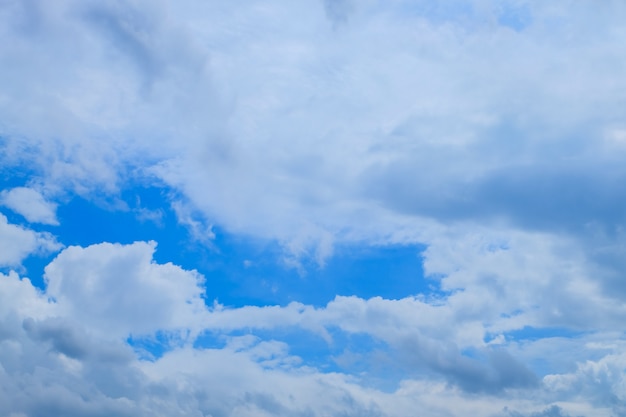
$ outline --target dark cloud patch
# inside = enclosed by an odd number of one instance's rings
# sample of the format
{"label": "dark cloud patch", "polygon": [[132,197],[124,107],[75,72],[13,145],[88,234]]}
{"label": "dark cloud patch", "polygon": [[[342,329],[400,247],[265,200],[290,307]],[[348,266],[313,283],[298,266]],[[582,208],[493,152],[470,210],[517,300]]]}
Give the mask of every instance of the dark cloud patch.
{"label": "dark cloud patch", "polygon": [[493,381],[494,385],[505,387],[518,387],[525,388],[538,386],[539,381],[536,375],[523,364],[510,355],[509,353],[502,349],[495,349],[488,352],[487,356],[492,369],[491,376],[487,381]]}
{"label": "dark cloud patch", "polygon": [[116,7],[100,5],[85,7],[84,14],[85,20],[89,27],[94,28],[102,34],[112,48],[117,51],[135,66],[144,79],[144,87],[149,87],[153,80],[161,74],[163,64],[158,57],[150,43],[155,41],[157,27],[157,23],[149,13],[140,12],[127,5]]}
{"label": "dark cloud patch", "polygon": [[399,211],[431,217],[443,222],[472,220],[487,223],[505,219],[515,225],[540,230],[574,233],[584,233],[590,224],[600,225],[604,230],[612,230],[626,224],[626,212],[622,209],[626,204],[626,190],[620,185],[626,182],[626,169],[608,162],[603,171],[582,164],[567,166],[566,162],[559,166],[544,164],[517,164],[491,171],[477,179],[451,177],[446,181],[430,179],[428,169],[417,173],[413,165],[407,161],[387,168],[375,175],[379,179],[368,183],[368,193]]}
{"label": "dark cloud patch", "polygon": [[253,404],[257,405],[257,407],[273,415],[281,415],[285,414],[286,410],[284,406],[277,401],[273,396],[267,394],[259,393],[251,393],[249,392],[244,394],[243,401],[244,403]]}
{"label": "dark cloud patch", "polygon": [[40,321],[36,321],[31,318],[28,318],[23,321],[23,328],[28,336],[34,341],[48,343],[52,350],[63,354],[71,358],[81,360],[89,359],[97,363],[101,363],[107,365],[112,363],[125,364],[133,360],[134,356],[129,347],[118,342],[110,342],[104,343],[95,340],[87,333],[82,329],[71,324],[66,320],[59,318],[50,318]]}
{"label": "dark cloud patch", "polygon": [[9,340],[14,338],[18,335],[20,330],[18,318],[14,315],[10,315],[4,318],[0,317],[0,343],[4,340]]}
{"label": "dark cloud patch", "polygon": [[472,352],[472,355],[462,353],[454,344],[446,342],[438,342],[414,336],[405,340],[399,347],[402,361],[421,369],[427,369],[440,375],[446,380],[468,392],[476,392],[497,393],[508,388],[533,388],[538,386],[539,381],[535,374],[505,351],[498,349]]}
{"label": "dark cloud patch", "polygon": [[[41,33],[45,22],[45,16],[41,6],[41,1],[37,0],[23,0],[25,1],[11,2],[13,14],[12,13],[13,18],[11,22],[14,28],[23,35],[30,36],[36,35]],[[1,2],[0,7],[4,6]]]}
{"label": "dark cloud patch", "polygon": [[621,208],[626,204],[626,192],[621,185],[626,179],[626,173],[622,168],[606,166],[603,172],[584,166],[575,167],[543,165],[516,167],[491,173],[490,177],[475,185],[474,197],[475,203],[483,202],[483,211],[498,216],[504,216],[523,226],[545,229],[558,229],[577,232],[584,231],[586,226],[593,223],[602,224],[608,229],[625,224],[626,214]]}
{"label": "dark cloud patch", "polygon": [[[540,412],[535,412],[528,414],[506,409],[497,417],[575,417],[565,411],[560,407],[556,405],[553,405]],[[578,417],[585,417],[583,416],[575,416]]]}
{"label": "dark cloud patch", "polygon": [[37,322],[30,318],[26,318],[23,323],[23,328],[32,339],[43,342],[49,342],[54,350],[74,359],[84,359],[87,355],[88,350],[84,339],[77,334],[76,330],[59,319],[48,319],[41,322]]}
{"label": "dark cloud patch", "polygon": [[327,18],[336,26],[343,23],[347,22],[350,15],[353,9],[352,0],[324,0],[324,7]]}
{"label": "dark cloud patch", "polygon": [[446,223],[457,221],[474,221],[486,224],[505,221],[517,227],[546,231],[585,234],[590,223],[608,232],[626,224],[626,189],[622,186],[626,181],[626,169],[619,151],[609,153],[603,132],[587,120],[576,121],[573,127],[544,126],[541,120],[535,120],[538,126],[531,128],[523,117],[503,115],[501,121],[490,127],[474,132],[479,139],[463,144],[445,144],[446,131],[441,133],[442,138],[424,136],[423,130],[434,123],[441,123],[440,119],[409,119],[399,123],[387,138],[386,151],[395,152],[394,143],[410,140],[420,143],[412,152],[397,156],[391,163],[372,166],[362,177],[363,193],[376,199],[394,210],[433,218]]}

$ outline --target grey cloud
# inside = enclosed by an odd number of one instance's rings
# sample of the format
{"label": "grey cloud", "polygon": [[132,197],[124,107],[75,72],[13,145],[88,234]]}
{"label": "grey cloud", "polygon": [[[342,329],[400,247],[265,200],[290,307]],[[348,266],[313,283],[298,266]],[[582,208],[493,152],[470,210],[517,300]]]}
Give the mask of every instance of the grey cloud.
{"label": "grey cloud", "polygon": [[256,404],[260,409],[264,410],[273,415],[286,415],[286,408],[281,404],[272,396],[267,394],[259,393],[253,393],[247,392],[243,397],[242,402],[248,404]]}
{"label": "grey cloud", "polygon": [[351,12],[353,8],[352,0],[323,0],[324,4],[324,8],[327,16],[333,23],[335,25],[343,23],[347,21]]}
{"label": "grey cloud", "polygon": [[539,384],[539,380],[535,374],[505,351],[500,349],[489,349],[482,352],[476,352],[478,357],[473,357],[462,354],[454,344],[443,341],[430,341],[415,336],[404,340],[399,347],[402,360],[419,367],[429,369],[444,377],[446,381],[457,385],[467,392],[481,392],[496,393],[509,388],[536,388]]}
{"label": "grey cloud", "polygon": [[584,232],[587,225],[595,223],[604,225],[608,231],[625,224],[626,215],[620,208],[626,204],[626,193],[620,185],[626,178],[626,174],[622,167],[603,164],[602,168],[591,166],[581,166],[575,169],[565,166],[558,167],[537,165],[520,168],[508,169],[493,173],[490,178],[478,185],[475,200],[482,202],[484,211],[496,216],[507,216],[523,227],[532,227],[546,230],[559,229],[567,231]]}
{"label": "grey cloud", "polygon": [[35,340],[46,342],[51,342],[53,348],[57,351],[71,358],[78,359],[83,359],[87,352],[84,339],[78,336],[75,330],[60,319],[49,319],[43,322],[36,322],[32,319],[28,318],[23,321],[23,327],[29,336]]}
{"label": "grey cloud", "polygon": [[159,60],[157,56],[148,43],[154,40],[157,24],[154,20],[155,15],[148,17],[144,11],[135,10],[127,3],[118,3],[113,4],[98,4],[85,7],[83,13],[88,24],[100,30],[108,41],[111,48],[120,52],[136,67],[145,78],[145,83],[150,84],[154,78],[158,76],[163,65]]}
{"label": "grey cloud", "polygon": [[[540,412],[526,413],[522,413],[512,410],[506,410],[499,416],[504,417],[575,417],[568,413],[560,407],[556,405],[553,405]],[[585,417],[577,415],[576,417]]]}
{"label": "grey cloud", "polygon": [[[620,208],[626,205],[626,193],[621,185],[626,181],[626,170],[616,162],[608,161],[600,167],[562,162],[558,165],[541,163],[521,164],[513,161],[510,166],[493,170],[478,178],[453,178],[443,185],[437,177],[431,177],[428,169],[407,161],[384,169],[375,175],[379,178],[378,182],[367,180],[368,192],[393,208],[411,214],[431,217],[442,222],[474,220],[488,222],[492,219],[506,219],[517,227],[560,232],[584,233],[589,224],[602,225],[607,231],[626,224],[626,214]],[[454,159],[464,159],[461,154],[452,154],[447,161],[441,161],[454,166]]]}
{"label": "grey cloud", "polygon": [[[316,380],[327,378],[322,374],[307,376],[308,372],[299,375],[263,368],[243,352],[234,353],[211,351],[203,358],[210,362],[203,371],[202,357],[191,363],[193,371],[184,370],[185,361],[173,360],[174,369],[155,370],[160,364],[138,361],[127,346],[118,341],[94,336],[72,320],[60,316],[36,320],[31,318],[19,319],[18,315],[11,313],[0,319],[1,328],[6,328],[0,341],[0,415],[23,414],[29,417],[46,417],[52,415],[99,417],[110,416],[211,416],[256,415],[267,415],[312,417],[331,414],[341,416],[383,416],[375,402],[368,404],[331,379],[327,383]],[[307,386],[331,394],[328,398],[321,396],[312,403],[307,402]],[[190,351],[190,358],[202,354],[202,350]],[[229,385],[229,379],[234,379],[243,385]],[[265,375],[276,383],[266,383]],[[153,369],[149,378],[145,369]]]}
{"label": "grey cloud", "polygon": [[35,341],[49,343],[52,349],[71,358],[81,360],[89,359],[99,363],[111,363],[126,364],[130,362],[134,356],[128,346],[122,344],[118,341],[103,343],[94,339],[86,332],[75,325],[70,324],[66,319],[58,318],[50,318],[40,321],[36,321],[31,318],[26,318],[23,322],[23,328],[28,336]]}
{"label": "grey cloud", "polygon": [[[106,343],[87,343],[81,331],[59,318],[39,322],[29,319],[23,320],[23,329],[13,334],[8,345],[0,345],[0,414],[23,413],[29,417],[46,417],[52,415],[79,416],[143,416],[141,409],[121,396],[115,397],[105,394],[101,388],[103,383],[110,373],[121,373],[125,374],[117,382],[127,381],[127,385],[132,382],[133,369],[129,367],[128,358],[114,362],[101,363],[102,355],[98,354],[99,346]],[[72,358],[77,369],[68,368],[59,357],[58,352]],[[102,365],[98,373],[89,374],[89,367]],[[130,386],[119,385],[125,389],[125,397],[133,392]],[[7,397],[8,401],[1,401],[4,393]],[[19,350],[12,349],[11,346],[19,346]]]}
{"label": "grey cloud", "polygon": [[[16,31],[22,35],[31,36],[39,34],[45,28],[46,20],[45,12],[41,6],[42,1],[36,0],[24,0],[26,1],[12,2],[13,10],[11,24]],[[4,2],[8,4],[10,2]]]}
{"label": "grey cloud", "polygon": [[[216,349],[179,348],[168,352],[153,362],[138,361],[124,344],[93,335],[69,319],[57,318],[21,320],[22,326],[11,325],[0,345],[0,415],[22,412],[31,417],[53,415],[82,416],[211,416],[268,415],[313,417],[328,415],[351,417],[405,416],[429,400],[421,396],[436,396],[447,405],[428,409],[421,414],[428,417],[438,417],[455,414],[444,410],[467,401],[506,401],[508,388],[533,388],[533,376],[504,350],[491,349],[476,353],[475,358],[464,355],[452,344],[424,338],[408,338],[395,345],[400,361],[404,361],[403,384],[445,381],[460,386],[465,392],[459,396],[459,390],[446,388],[442,382],[429,393],[422,384],[417,392],[406,391],[407,386],[386,393],[374,388],[365,388],[370,375],[351,378],[340,373],[324,373],[308,367],[295,367],[286,360],[276,368],[270,362],[258,363],[259,353],[266,355],[267,342]],[[410,365],[428,372],[411,374]],[[272,351],[272,356],[289,355],[286,351]],[[16,314],[5,316],[7,321],[18,320]],[[24,300],[16,300],[16,304],[32,301],[24,295]],[[111,353],[115,345],[120,353],[117,357]],[[604,388],[614,386],[614,380],[609,382]],[[538,392],[523,390],[528,395]],[[300,308],[290,314],[299,314]],[[598,401],[608,401],[605,396]]]}
{"label": "grey cloud", "polygon": [[495,376],[490,379],[496,381],[497,386],[506,387],[519,387],[524,388],[537,387],[539,384],[539,380],[535,374],[522,363],[510,355],[508,352],[501,348],[496,348],[488,351],[487,355],[490,364],[494,371]]}
{"label": "grey cloud", "polygon": [[20,331],[19,321],[19,317],[14,314],[12,314],[7,317],[0,318],[0,343],[4,340],[10,340],[18,335]]}

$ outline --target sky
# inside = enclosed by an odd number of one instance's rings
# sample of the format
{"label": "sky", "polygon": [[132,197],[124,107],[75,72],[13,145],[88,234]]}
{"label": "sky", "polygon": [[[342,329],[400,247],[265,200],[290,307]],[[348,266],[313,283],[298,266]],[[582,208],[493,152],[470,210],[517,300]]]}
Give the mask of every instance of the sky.
{"label": "sky", "polygon": [[0,0],[0,415],[11,417],[81,416],[255,417],[272,416],[459,417],[620,417],[626,415],[626,126],[626,3],[621,1],[563,0],[239,0],[110,0]]}

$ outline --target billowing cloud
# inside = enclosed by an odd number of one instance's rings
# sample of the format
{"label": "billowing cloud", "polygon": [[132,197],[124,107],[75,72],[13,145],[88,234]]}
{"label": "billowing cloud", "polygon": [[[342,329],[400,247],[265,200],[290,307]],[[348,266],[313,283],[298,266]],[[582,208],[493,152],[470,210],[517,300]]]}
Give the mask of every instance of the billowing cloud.
{"label": "billowing cloud", "polygon": [[[179,347],[152,361],[139,360],[116,333],[99,333],[91,320],[72,314],[64,306],[67,298],[58,296],[56,302],[34,289],[28,281],[12,274],[0,276],[1,293],[10,296],[4,301],[0,323],[7,324],[0,333],[0,384],[5,401],[1,401],[0,409],[5,415],[12,412],[35,416],[44,415],[52,410],[69,415],[216,415],[322,415],[329,414],[388,416],[403,416],[418,407],[428,416],[455,415],[469,409],[478,415],[494,415],[503,410],[520,410],[529,414],[543,410],[542,399],[532,386],[513,384],[523,391],[530,390],[541,399],[538,403],[529,403],[518,389],[509,390],[507,395],[488,398],[476,396],[474,387],[467,393],[446,383],[409,378],[404,380],[391,393],[367,386],[367,376],[336,373],[323,373],[303,363],[301,358],[290,354],[288,344],[274,340],[264,341],[252,335],[229,337],[221,348]],[[557,400],[564,390],[576,390],[576,379],[564,374],[546,376],[543,387],[536,389],[557,393],[551,400]],[[491,377],[507,379],[520,371],[506,353],[494,351],[489,360],[496,371]],[[430,351],[433,356],[413,365],[424,368],[443,366],[447,353],[440,348]],[[449,363],[451,375],[463,375],[465,365],[481,373],[479,365],[465,358],[466,363]],[[350,321],[339,317],[336,321],[327,318],[325,325],[333,327]],[[317,311],[322,317],[335,307],[316,310],[308,308],[299,311]],[[571,403],[567,408],[571,410],[584,409],[586,405]],[[132,255],[137,246],[119,247]],[[187,304],[183,301],[178,301],[178,308]],[[258,317],[259,312],[252,312],[251,318]],[[612,355],[602,361],[613,362]],[[96,298],[91,300],[95,305],[101,301]]]}
{"label": "billowing cloud", "polygon": [[203,297],[203,277],[194,271],[186,271],[170,263],[162,265],[157,264],[151,259],[156,246],[154,242],[137,242],[128,246],[104,243],[84,248],[72,246],[65,249],[45,268],[46,295],[54,298],[69,316],[74,316],[84,325],[105,333],[122,337],[132,335],[150,335],[159,330],[196,330],[205,308]]}
{"label": "billowing cloud", "polygon": [[127,163],[142,168],[179,190],[212,221],[232,230],[283,240],[287,246],[308,240],[307,252],[328,241],[327,235],[373,239],[405,229],[406,216],[444,221],[506,221],[512,224],[550,230],[577,230],[588,223],[610,228],[624,223],[617,207],[623,199],[619,186],[623,178],[620,118],[612,110],[622,103],[622,78],[610,69],[620,66],[618,26],[620,13],[607,6],[593,11],[594,19],[588,19],[588,3],[579,3],[564,15],[559,8],[533,3],[513,4],[495,8],[474,1],[454,1],[450,6],[400,2],[386,5],[384,13],[374,2],[312,1],[295,6],[282,2],[248,2],[237,7],[189,2],[173,11],[162,3],[99,5],[66,1],[52,9],[40,3],[4,5],[4,36],[16,40],[1,51],[4,60],[29,71],[4,70],[4,134],[10,160],[29,158],[38,162],[49,183],[64,184],[84,194],[98,184],[114,191],[127,173]]}

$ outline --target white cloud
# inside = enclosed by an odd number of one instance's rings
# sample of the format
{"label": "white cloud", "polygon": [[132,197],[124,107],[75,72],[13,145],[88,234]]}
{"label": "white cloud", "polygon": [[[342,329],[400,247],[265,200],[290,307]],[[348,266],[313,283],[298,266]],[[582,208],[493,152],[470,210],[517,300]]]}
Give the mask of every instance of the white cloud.
{"label": "white cloud", "polygon": [[[626,376],[624,372],[626,365],[626,354],[624,354],[624,345],[614,353],[610,353],[596,361],[588,360],[577,364],[576,370],[571,373],[550,375],[544,376],[544,385],[550,390],[571,398],[586,398],[592,407],[600,410],[604,409],[612,415],[623,415],[626,410]],[[594,412],[592,409],[586,412]],[[584,403],[579,406],[584,407]]]}
{"label": "white cloud", "polygon": [[[26,317],[43,318],[47,317],[55,312],[55,306],[49,303],[47,298],[37,289],[33,286],[28,278],[20,278],[16,272],[11,271],[6,275],[0,273],[0,285],[2,289],[0,292],[0,315],[5,319],[13,314],[17,314],[17,317]],[[19,323],[13,323],[19,326]]]}
{"label": "white cloud", "polygon": [[56,218],[56,205],[45,200],[43,196],[39,192],[34,189],[25,187],[17,187],[10,190],[5,190],[0,193],[0,203],[23,216],[27,220],[32,223],[38,223],[54,225],[60,224]]}
{"label": "white cloud", "polygon": [[[394,300],[339,297],[321,309],[295,303],[285,307],[246,307],[226,310],[217,305],[208,313],[199,299],[201,276],[170,264],[158,265],[152,259],[154,244],[139,242],[131,245],[100,244],[86,248],[68,247],[46,268],[48,287],[43,293],[13,272],[0,276],[0,395],[11,401],[0,401],[0,412],[35,416],[52,409],[65,415],[224,415],[343,415],[404,416],[419,408],[428,417],[456,415],[469,411],[478,416],[509,415],[502,410],[512,410],[522,415],[534,415],[557,403],[564,415],[608,416],[620,409],[610,399],[623,397],[623,346],[610,333],[571,341],[573,352],[584,346],[600,353],[597,360],[579,364],[576,373],[549,373],[536,386],[515,378],[529,373],[507,350],[529,363],[543,358],[547,347],[506,343],[494,349],[485,346],[477,359],[461,353],[475,341],[465,338],[460,330],[474,319],[457,317],[449,301],[414,298]],[[284,329],[315,331],[332,345],[336,343],[330,333],[365,334],[388,343],[392,350],[385,363],[388,370],[400,367],[398,385],[382,390],[376,387],[374,367],[365,373],[321,372],[290,352],[290,344],[276,340],[254,336],[255,329],[276,330]],[[225,336],[243,331],[248,335],[227,337],[225,347],[205,348],[188,343],[150,361],[139,360],[123,342],[128,333],[146,334],[160,330],[182,329],[192,332],[202,327]],[[571,368],[583,352],[567,361],[566,368]],[[497,396],[476,395],[476,391],[498,392]],[[585,387],[586,397],[580,397],[580,386]],[[601,387],[593,388],[598,380],[603,381]]]}
{"label": "white cloud", "polygon": [[205,310],[202,285],[205,279],[195,271],[186,271],[170,263],[161,265],[154,262],[152,256],[157,245],[153,242],[136,242],[131,245],[103,243],[83,248],[74,246],[66,248],[45,268],[46,294],[54,298],[67,314],[97,332],[123,337],[131,335],[139,336],[154,334],[157,330],[174,331],[183,331],[181,336],[186,337],[186,331],[197,331]]}
{"label": "white cloud", "polygon": [[62,246],[57,242],[53,236],[48,233],[41,233],[16,225],[9,223],[7,217],[0,213],[0,266],[15,266],[19,265],[21,261],[31,254],[47,254],[59,250]]}
{"label": "white cloud", "polygon": [[215,236],[214,232],[212,230],[212,226],[206,224],[206,220],[199,218],[198,214],[191,211],[189,205],[186,205],[179,201],[174,201],[172,204],[172,208],[176,214],[179,223],[187,227],[193,239],[206,245],[210,245]]}
{"label": "white cloud", "polygon": [[[178,190],[213,223],[232,231],[278,239],[290,250],[322,259],[332,252],[328,243],[357,237],[370,241],[405,231],[408,225],[419,230],[425,216],[441,221],[501,219],[519,225],[549,229],[570,228],[592,221],[623,223],[618,213],[607,208],[621,206],[625,197],[617,185],[626,176],[618,154],[597,148],[620,123],[612,109],[620,107],[623,77],[613,69],[621,67],[621,9],[612,5],[595,10],[590,20],[587,2],[563,7],[526,2],[494,7],[478,0],[431,6],[401,1],[386,4],[312,1],[301,3],[249,1],[235,6],[187,1],[174,10],[160,2],[95,5],[66,0],[52,8],[42,4],[3,5],[3,37],[14,40],[1,49],[2,59],[28,71],[3,70],[3,98],[0,103],[10,159],[33,162],[44,172],[48,185],[70,188],[81,193],[116,190],[131,165],[154,174]],[[524,27],[511,30],[511,15],[524,14]]]}

